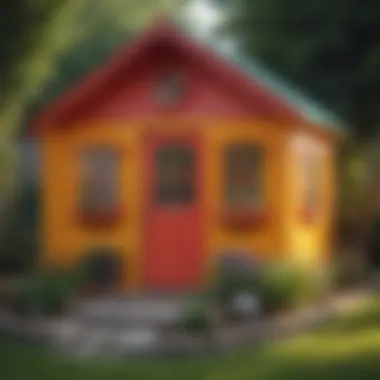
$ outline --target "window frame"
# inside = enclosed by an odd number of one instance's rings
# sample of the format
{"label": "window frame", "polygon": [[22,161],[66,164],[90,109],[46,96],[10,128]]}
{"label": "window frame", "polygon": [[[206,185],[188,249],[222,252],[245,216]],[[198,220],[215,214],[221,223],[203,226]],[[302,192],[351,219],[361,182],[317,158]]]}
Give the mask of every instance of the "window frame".
{"label": "window frame", "polygon": [[[156,150],[154,160],[155,170],[154,195],[154,203],[160,207],[188,206],[195,203],[197,195],[196,176],[196,153],[193,147],[186,144],[170,142],[166,144],[163,144]],[[167,157],[164,159],[168,160],[168,154],[170,159],[169,162],[177,162],[177,165],[182,165],[176,160],[173,161],[173,157],[170,157],[177,154],[177,157],[189,159],[190,171],[187,178],[186,177],[178,181],[177,186],[164,178],[162,169],[167,169],[168,167],[164,168],[162,157],[164,153]],[[173,199],[165,199],[164,200],[162,190],[166,188],[166,190],[171,190]],[[188,196],[184,195],[187,192],[181,193],[181,185],[183,185],[183,190],[188,186]],[[180,157],[179,152],[185,154]],[[175,164],[171,166],[175,168]]]}
{"label": "window frame", "polygon": [[[121,180],[120,173],[122,162],[122,157],[120,149],[112,145],[104,144],[93,144],[81,148],[78,157],[79,168],[78,183],[78,196],[76,206],[81,222],[88,226],[100,227],[118,222],[122,214],[121,205],[122,207],[121,194]],[[112,156],[112,164],[108,163],[106,165],[112,165],[113,169],[112,178],[113,184],[107,186],[107,191],[109,186],[113,187],[112,192],[114,198],[110,205],[105,210],[87,209],[85,205],[86,193],[86,187],[92,185],[87,185],[86,170],[85,166],[87,165],[86,161],[89,155],[97,156],[97,152],[109,154]],[[102,157],[101,156],[94,159],[102,161]]]}
{"label": "window frame", "polygon": [[[222,170],[222,221],[231,227],[244,228],[265,223],[266,217],[267,191],[266,175],[267,159],[267,148],[261,143],[256,141],[239,140],[230,142],[224,146],[221,160]],[[258,201],[254,201],[253,205],[249,206],[249,202],[240,204],[235,204],[231,201],[230,196],[231,177],[230,176],[231,154],[241,148],[251,150],[256,157],[252,161],[256,160],[253,170],[259,170],[258,174],[253,173],[252,176],[257,175],[258,184],[252,186],[258,186]]]}

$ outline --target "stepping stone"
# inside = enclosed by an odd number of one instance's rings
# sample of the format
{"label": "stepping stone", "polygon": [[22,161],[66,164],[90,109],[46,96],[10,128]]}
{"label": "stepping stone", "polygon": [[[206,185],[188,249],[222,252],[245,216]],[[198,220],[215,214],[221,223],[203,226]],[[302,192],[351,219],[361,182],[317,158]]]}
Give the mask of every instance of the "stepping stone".
{"label": "stepping stone", "polygon": [[83,333],[84,327],[75,321],[61,321],[54,324],[54,330],[52,339],[54,344],[61,346],[67,347],[75,343],[79,336]]}
{"label": "stepping stone", "polygon": [[160,343],[160,337],[158,332],[155,328],[151,327],[145,327],[141,328],[132,328],[121,331],[116,335],[115,340],[115,347],[118,352],[123,353],[147,353],[153,350],[157,349]]}
{"label": "stepping stone", "polygon": [[106,340],[108,331],[95,329],[95,330],[86,331],[82,336],[78,337],[76,348],[74,349],[75,353],[81,356],[95,356],[101,354],[103,350],[102,349]]}

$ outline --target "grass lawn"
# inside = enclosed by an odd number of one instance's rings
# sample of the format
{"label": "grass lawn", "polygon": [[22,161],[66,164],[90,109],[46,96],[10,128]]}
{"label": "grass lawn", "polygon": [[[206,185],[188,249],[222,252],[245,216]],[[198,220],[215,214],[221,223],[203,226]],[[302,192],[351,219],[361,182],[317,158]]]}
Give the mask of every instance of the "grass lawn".
{"label": "grass lawn", "polygon": [[200,380],[249,380],[258,379],[269,380],[280,379],[333,380],[344,379],[367,380],[380,379],[380,299],[364,309],[347,316],[320,331],[287,340],[265,348],[246,350],[223,357],[161,360],[141,360],[131,359],[116,363],[108,363],[97,361],[61,358],[43,350],[29,347],[20,343],[0,341],[0,380],[10,380],[95,380],[99,379],[110,380],[141,380],[150,379],[185,380],[189,379]]}

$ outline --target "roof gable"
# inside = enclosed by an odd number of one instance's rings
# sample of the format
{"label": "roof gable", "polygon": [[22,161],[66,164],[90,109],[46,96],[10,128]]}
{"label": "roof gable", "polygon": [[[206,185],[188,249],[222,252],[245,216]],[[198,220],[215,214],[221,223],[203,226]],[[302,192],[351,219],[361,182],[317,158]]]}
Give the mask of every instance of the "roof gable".
{"label": "roof gable", "polygon": [[37,129],[64,124],[71,118],[69,116],[92,102],[109,87],[118,82],[120,75],[133,69],[141,57],[155,47],[164,45],[171,46],[197,63],[211,74],[239,91],[241,95],[252,102],[260,99],[260,105],[269,110],[268,115],[274,118],[279,118],[294,122],[302,122],[308,120],[303,113],[293,104],[283,97],[276,91],[272,90],[259,81],[255,74],[251,78],[236,67],[242,65],[234,65],[218,53],[190,38],[170,22],[166,20],[160,20],[126,47],[122,48],[108,63],[92,73],[76,86],[75,86],[39,115],[34,125]]}

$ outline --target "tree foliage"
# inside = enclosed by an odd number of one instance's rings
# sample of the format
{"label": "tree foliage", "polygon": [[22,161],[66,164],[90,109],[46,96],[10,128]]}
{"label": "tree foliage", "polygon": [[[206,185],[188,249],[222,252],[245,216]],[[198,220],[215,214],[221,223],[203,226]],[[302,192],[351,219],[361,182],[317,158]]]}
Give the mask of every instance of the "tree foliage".
{"label": "tree foliage", "polygon": [[75,34],[74,29],[70,27],[72,23],[78,23],[77,17],[86,0],[41,0],[37,1],[21,0],[3,2],[0,6],[0,23],[1,27],[0,38],[2,47],[0,67],[0,75],[2,79],[2,84],[0,92],[0,123],[2,135],[13,132],[22,113],[23,108],[29,99],[36,95],[41,82],[47,77],[52,69],[52,61],[55,55],[70,44]]}
{"label": "tree foliage", "polygon": [[69,26],[73,23],[78,23],[77,17],[83,5],[86,0],[41,0],[35,1],[25,0],[1,1],[0,10],[0,41],[2,46],[0,56],[0,76],[1,80],[0,97],[0,212],[8,201],[8,197],[14,187],[17,174],[15,167],[17,154],[14,141],[14,136],[26,106],[31,98],[35,97],[43,80],[47,77],[52,69],[52,61],[55,55],[60,51],[67,48],[75,34],[75,30]]}
{"label": "tree foliage", "polygon": [[229,18],[224,30],[233,34],[245,52],[258,58],[329,106],[342,117],[355,127],[355,131],[360,135],[367,136],[375,132],[380,120],[380,109],[378,105],[380,101],[380,2],[373,0],[360,1],[356,0],[264,0],[241,0],[236,2],[226,1],[221,2],[230,6],[225,8]]}

